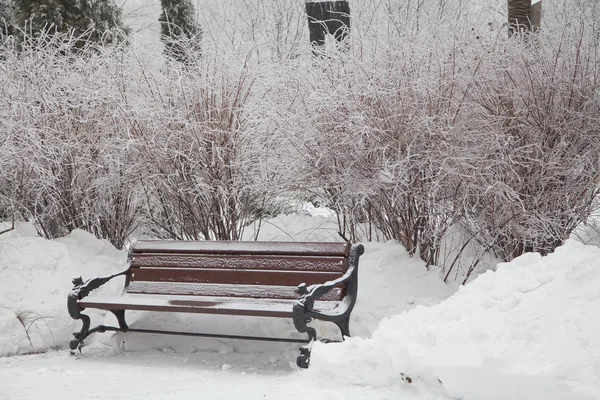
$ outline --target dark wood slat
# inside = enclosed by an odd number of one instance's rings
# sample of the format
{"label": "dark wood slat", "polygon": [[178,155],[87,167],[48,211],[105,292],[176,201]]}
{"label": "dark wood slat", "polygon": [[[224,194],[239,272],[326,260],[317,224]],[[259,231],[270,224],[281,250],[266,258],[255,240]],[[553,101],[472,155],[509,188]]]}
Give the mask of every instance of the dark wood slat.
{"label": "dark wood slat", "polygon": [[351,246],[349,243],[341,242],[262,242],[247,241],[245,242],[239,241],[178,241],[156,240],[144,240],[136,242],[133,247],[132,254],[145,253],[161,253],[168,254],[172,253],[203,254],[229,254],[234,255],[238,254],[257,255],[295,255],[318,256],[338,256],[347,257]]}
{"label": "dark wood slat", "polygon": [[[140,282],[134,281],[129,283],[128,289],[128,293],[146,294],[181,295],[212,296],[217,297],[238,297],[272,299],[295,299],[299,298],[296,287],[286,286],[239,285],[188,283],[154,282]],[[322,300],[332,301],[341,300],[345,288],[335,288],[324,296]]]}
{"label": "dark wood slat", "polygon": [[171,254],[159,254],[145,253],[135,255],[131,265],[133,267],[153,267],[168,268],[172,267],[185,268],[243,269],[264,270],[322,271],[337,272],[345,272],[347,269],[347,259],[340,257],[313,257],[287,256],[251,256],[215,255]]}
{"label": "dark wood slat", "polygon": [[171,282],[202,283],[231,284],[266,285],[287,286],[292,286],[296,287],[303,282],[309,285],[322,283],[340,278],[343,274],[339,272],[268,271],[240,270],[196,269],[183,269],[169,268],[165,269],[153,268],[132,268],[130,281]]}

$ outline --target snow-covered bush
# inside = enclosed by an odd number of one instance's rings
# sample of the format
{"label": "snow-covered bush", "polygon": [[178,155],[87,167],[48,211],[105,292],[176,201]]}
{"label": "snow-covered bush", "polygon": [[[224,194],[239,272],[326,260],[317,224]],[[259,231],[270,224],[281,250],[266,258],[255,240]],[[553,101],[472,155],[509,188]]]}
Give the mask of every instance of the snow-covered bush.
{"label": "snow-covered bush", "polygon": [[[573,23],[559,25],[528,38],[508,38],[506,29],[492,24],[484,30],[474,29],[399,31],[377,48],[355,42],[352,54],[328,52],[324,58],[312,60],[310,66],[299,60],[282,80],[282,85],[292,89],[277,115],[286,117],[289,141],[298,149],[300,170],[306,188],[321,188],[327,202],[340,213],[340,230],[349,240],[396,239],[428,263],[442,266],[447,280],[468,245],[475,246],[474,257],[456,277],[465,281],[486,252],[507,261],[528,251],[551,252],[568,238],[572,230],[597,207],[600,142],[597,117],[600,105],[597,31],[592,27]],[[450,229],[463,231],[451,250],[444,246]]]}
{"label": "snow-covered bush", "polygon": [[74,229],[83,229],[110,240],[119,248],[140,220],[157,236],[184,239],[240,239],[246,226],[263,215],[271,206],[271,199],[279,196],[274,172],[278,169],[269,133],[260,130],[249,102],[256,81],[256,65],[248,55],[235,50],[209,47],[204,56],[193,65],[167,65],[139,58],[131,49],[117,47],[100,48],[90,44],[75,55],[67,51],[75,39],[65,35],[47,35],[28,42],[17,51],[6,44],[0,95],[3,130],[1,153],[4,172],[0,186],[3,208],[23,219],[35,219],[42,235],[51,238],[66,235]]}
{"label": "snow-covered bush", "polygon": [[197,0],[198,17],[203,28],[206,27],[204,33],[209,42],[224,42],[244,47],[244,51],[252,52],[263,59],[277,62],[282,60],[298,58],[302,52],[301,48],[308,43],[308,34],[306,16],[304,9],[304,2],[295,0],[263,0],[249,1],[227,0]]}
{"label": "snow-covered bush", "polygon": [[478,173],[470,175],[467,181],[473,184],[466,203],[464,221],[480,242],[490,247],[503,260],[508,261],[526,252],[550,253],[565,241],[576,226],[587,219],[598,204],[600,164],[600,128],[597,117],[600,112],[600,60],[598,54],[600,47],[594,31],[581,24],[554,31],[545,32],[528,41],[509,41],[487,69],[485,79],[477,79],[472,100],[474,109],[470,116],[482,132],[473,134],[478,138],[480,155],[476,163]]}
{"label": "snow-covered bush", "polygon": [[[397,44],[372,57],[361,57],[354,54],[339,53],[313,62],[314,68],[299,67],[300,71],[287,75],[303,77],[284,84],[289,87],[299,86],[303,101],[299,102],[292,98],[303,118],[296,118],[296,131],[291,137],[303,158],[303,172],[307,187],[322,188],[330,205],[340,212],[340,231],[351,240],[397,239],[413,254],[419,254],[428,264],[437,264],[442,236],[457,219],[461,211],[456,199],[457,180],[453,176],[449,151],[459,133],[451,131],[462,105],[460,101],[468,84],[457,75],[457,70],[470,68],[470,58],[457,56],[461,45],[452,45],[453,37],[437,47],[435,52],[413,36],[399,37]],[[461,43],[466,49],[470,43]]]}
{"label": "snow-covered bush", "polygon": [[[486,252],[507,261],[527,251],[549,252],[565,240],[577,224],[584,221],[596,205],[600,153],[598,133],[598,28],[588,17],[595,13],[582,5],[581,14],[557,20],[530,39],[508,38],[506,27],[496,23],[471,25],[465,13],[448,2],[410,2],[406,9],[390,0],[379,5],[355,2],[350,46],[326,46],[321,57],[314,57],[301,29],[276,19],[273,10],[290,4],[280,0],[271,8],[246,3],[238,9],[217,7],[201,15],[207,27],[203,55],[184,65],[136,55],[135,49],[87,47],[74,56],[66,50],[71,36],[40,36],[16,53],[8,41],[2,47],[0,106],[2,130],[1,156],[0,212],[37,220],[41,233],[52,238],[80,227],[120,245],[139,219],[155,236],[184,239],[239,239],[245,227],[268,212],[282,198],[319,196],[339,213],[340,236],[348,240],[397,240],[429,265],[443,266],[446,278],[466,279]],[[284,17],[299,22],[302,15],[301,7],[290,6]],[[467,245],[472,256],[464,271],[458,272]],[[225,17],[242,13],[247,17],[235,25]],[[221,35],[213,28],[221,22]]]}
{"label": "snow-covered bush", "polygon": [[48,238],[62,237],[75,229],[84,229],[108,239],[119,248],[134,226],[136,213],[131,154],[123,151],[128,142],[128,122],[122,119],[119,83],[125,80],[116,61],[123,52],[121,48],[103,49],[88,44],[77,56],[66,56],[76,40],[68,35],[57,34],[50,36],[42,35],[21,45],[18,52],[8,46],[4,47],[0,91],[2,134],[2,153],[3,173],[0,185],[0,194],[12,211],[25,219],[35,220],[41,234]]}
{"label": "snow-covered bush", "polygon": [[246,226],[260,217],[271,196],[277,195],[271,174],[262,167],[268,146],[262,133],[258,130],[249,108],[249,100],[253,93],[256,78],[255,65],[235,51],[207,48],[201,60],[193,65],[172,65],[170,69],[146,70],[147,83],[144,88],[144,106],[138,110],[139,130],[136,134],[143,138],[144,146],[140,150],[140,159],[145,171],[141,181],[146,197],[145,208],[150,230],[157,236],[181,239],[202,239],[239,240]]}

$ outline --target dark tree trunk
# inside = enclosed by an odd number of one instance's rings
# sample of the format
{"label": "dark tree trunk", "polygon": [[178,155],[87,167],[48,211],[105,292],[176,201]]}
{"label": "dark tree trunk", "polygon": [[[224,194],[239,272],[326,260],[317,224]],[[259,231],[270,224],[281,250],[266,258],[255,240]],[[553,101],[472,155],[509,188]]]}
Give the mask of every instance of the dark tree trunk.
{"label": "dark tree trunk", "polygon": [[530,17],[531,25],[534,32],[538,31],[539,30],[541,25],[542,11],[542,0],[531,6]]}
{"label": "dark tree trunk", "polygon": [[533,5],[531,4],[532,0],[508,0],[508,12],[509,36],[519,32],[523,33],[526,32],[536,31],[539,29],[541,21],[541,1]]}
{"label": "dark tree trunk", "polygon": [[310,41],[313,46],[322,46],[325,42],[325,38],[327,34],[332,34],[338,42],[342,42],[347,37],[350,27],[350,11],[348,1],[327,1],[325,2],[307,2],[306,7],[310,36]]}

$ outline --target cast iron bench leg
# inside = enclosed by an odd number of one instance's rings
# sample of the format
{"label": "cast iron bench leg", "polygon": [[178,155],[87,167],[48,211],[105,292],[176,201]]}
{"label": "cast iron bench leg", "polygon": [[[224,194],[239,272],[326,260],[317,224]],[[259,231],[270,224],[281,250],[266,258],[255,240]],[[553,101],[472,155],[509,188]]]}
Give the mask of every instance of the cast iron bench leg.
{"label": "cast iron bench leg", "polygon": [[119,326],[119,328],[125,331],[129,328],[125,320],[125,310],[121,309],[117,310],[110,310],[115,316],[117,319]]}
{"label": "cast iron bench leg", "polygon": [[350,337],[349,323],[350,319],[349,317],[346,318],[340,321],[334,321],[334,322],[339,328],[342,335],[342,340],[346,337]]}
{"label": "cast iron bench leg", "polygon": [[70,342],[70,349],[73,351],[78,348],[80,349],[84,339],[89,335],[90,317],[81,313],[78,318],[82,320],[83,325],[80,331],[73,333],[74,338]]}
{"label": "cast iron bench leg", "polygon": [[[300,356],[297,357],[296,363],[298,367],[303,368],[308,368],[310,361],[310,357],[312,345],[316,339],[317,335],[316,336],[316,331],[314,328],[306,326],[306,331],[309,336],[309,343],[300,347]],[[310,322],[312,320],[309,318],[307,318],[306,323]]]}

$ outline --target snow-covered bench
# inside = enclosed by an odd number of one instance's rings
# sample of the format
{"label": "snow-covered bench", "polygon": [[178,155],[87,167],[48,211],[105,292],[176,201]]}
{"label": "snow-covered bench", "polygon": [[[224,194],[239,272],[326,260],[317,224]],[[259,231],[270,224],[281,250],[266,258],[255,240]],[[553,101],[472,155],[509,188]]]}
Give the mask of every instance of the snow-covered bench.
{"label": "snow-covered bench", "polygon": [[[317,338],[316,330],[306,324],[313,319],[334,322],[339,328],[343,336],[349,336],[349,318],[357,297],[357,277],[359,257],[364,250],[361,244],[335,243],[196,241],[138,241],[130,249],[129,266],[125,271],[110,276],[90,279],[84,282],[80,277],[73,280],[74,287],[68,297],[68,310],[71,317],[82,320],[83,326],[70,343],[71,350],[80,349],[85,338],[94,332],[117,331],[158,333],[303,343],[296,363],[304,369],[308,366],[312,344]],[[297,331],[308,334],[308,339],[278,338],[260,338],[243,336],[149,330],[129,328],[125,320],[125,310],[216,314],[292,318]],[[118,327],[100,325],[90,329],[90,318],[80,312],[87,308],[105,309],[112,312],[117,317]],[[117,276],[126,276],[124,293],[117,297],[88,296],[90,292]]]}

